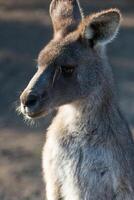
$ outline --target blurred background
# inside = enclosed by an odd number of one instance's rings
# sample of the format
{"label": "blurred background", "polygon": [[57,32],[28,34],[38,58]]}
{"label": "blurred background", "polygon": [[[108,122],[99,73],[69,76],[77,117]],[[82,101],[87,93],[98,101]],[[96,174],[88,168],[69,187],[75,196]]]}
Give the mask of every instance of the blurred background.
{"label": "blurred background", "polygon": [[[50,122],[51,116],[48,117],[36,126],[32,127],[27,126],[22,117],[17,115],[15,111],[16,103],[22,90],[23,90],[36,70],[36,59],[39,52],[42,48],[52,37],[52,29],[51,22],[48,11],[49,9],[50,0],[0,0],[0,200],[32,200],[43,199],[44,195],[43,193],[44,189],[42,178],[41,165],[41,153],[45,136],[45,131],[44,131]],[[134,0],[81,0],[81,4],[86,14],[108,8],[115,7],[120,8],[123,14],[123,20],[121,29],[115,41],[108,46],[109,61],[113,67],[118,93],[118,97],[121,108],[125,116],[128,121],[132,131],[134,130]]]}

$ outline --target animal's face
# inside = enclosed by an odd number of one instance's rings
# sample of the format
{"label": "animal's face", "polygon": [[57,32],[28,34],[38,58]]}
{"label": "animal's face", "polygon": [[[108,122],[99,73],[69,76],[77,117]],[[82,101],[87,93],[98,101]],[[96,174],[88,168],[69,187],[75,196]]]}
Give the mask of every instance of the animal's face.
{"label": "animal's face", "polygon": [[51,4],[50,11],[53,23],[54,31],[54,37],[52,41],[40,52],[38,59],[38,69],[36,73],[22,94],[20,98],[21,102],[21,110],[23,114],[31,118],[39,117],[62,105],[74,102],[83,98],[89,95],[92,90],[96,88],[98,84],[100,84],[99,74],[99,70],[101,71],[104,69],[99,69],[99,65],[101,65],[102,61],[101,55],[99,53],[105,44],[113,38],[117,31],[119,26],[120,18],[120,14],[116,9],[107,11],[90,16],[86,18],[81,22],[81,17],[80,13],[79,8],[75,0],[64,0],[66,1],[58,0],[60,1],[53,0]]}

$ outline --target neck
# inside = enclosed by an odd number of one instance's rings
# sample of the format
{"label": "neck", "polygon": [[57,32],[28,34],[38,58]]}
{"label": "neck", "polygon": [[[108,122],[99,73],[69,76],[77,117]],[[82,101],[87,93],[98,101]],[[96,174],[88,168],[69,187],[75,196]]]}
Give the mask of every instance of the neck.
{"label": "neck", "polygon": [[[63,135],[65,134],[80,133],[84,134],[91,133],[95,131],[105,128],[105,129],[109,127],[110,121],[111,119],[112,121],[113,114],[114,112],[114,118],[117,111],[116,105],[114,102],[112,95],[106,94],[108,95],[100,94],[98,96],[98,91],[97,91],[93,93],[93,94],[86,98],[60,107],[58,113],[53,121],[53,122],[49,129],[50,132],[54,132],[54,130],[59,134]],[[99,93],[103,92],[100,89]]]}

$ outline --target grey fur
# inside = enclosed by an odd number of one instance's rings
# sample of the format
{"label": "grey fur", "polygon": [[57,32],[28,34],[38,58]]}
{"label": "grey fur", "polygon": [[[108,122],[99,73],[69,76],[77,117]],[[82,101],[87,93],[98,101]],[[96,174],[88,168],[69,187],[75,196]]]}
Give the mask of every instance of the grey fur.
{"label": "grey fur", "polygon": [[[105,50],[105,44],[113,39],[118,30],[120,21],[120,15],[119,10],[113,9],[91,16],[83,21],[79,28],[75,31],[68,31],[64,25],[65,33],[57,37],[57,31],[55,37],[40,53],[38,61],[39,67],[38,71],[21,96],[22,112],[29,117],[35,117],[34,113],[41,113],[39,116],[46,113],[57,108],[58,112],[47,132],[46,140],[43,151],[43,172],[46,185],[47,200],[134,200],[134,144],[131,133],[126,122],[123,118],[117,103],[114,82],[111,68],[107,61]],[[37,104],[26,109],[26,103],[31,92],[40,96]],[[64,66],[74,66],[74,73],[68,78],[64,76]],[[52,6],[52,13],[57,11],[56,5],[63,5],[64,0],[54,0]],[[87,27],[91,38],[89,42],[84,34]],[[63,28],[58,26],[58,32]],[[99,21],[100,19],[105,21]],[[44,97],[44,91],[46,96]]]}

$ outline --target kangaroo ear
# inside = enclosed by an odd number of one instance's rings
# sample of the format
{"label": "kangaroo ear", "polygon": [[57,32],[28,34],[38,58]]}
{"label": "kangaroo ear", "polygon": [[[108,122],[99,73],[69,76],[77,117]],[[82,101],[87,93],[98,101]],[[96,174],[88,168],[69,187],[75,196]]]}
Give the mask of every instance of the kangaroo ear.
{"label": "kangaroo ear", "polygon": [[83,37],[87,39],[92,41],[94,45],[98,43],[101,44],[106,44],[112,41],[115,37],[118,32],[120,24],[121,19],[121,15],[119,10],[117,9],[111,9],[109,10],[103,11],[99,13],[92,15],[86,18],[83,22]]}
{"label": "kangaroo ear", "polygon": [[50,9],[50,15],[52,20],[54,31],[55,36],[59,36],[60,37],[64,36],[75,29],[78,25],[81,19],[82,15],[82,11],[80,7],[79,0],[54,0],[51,2]]}

